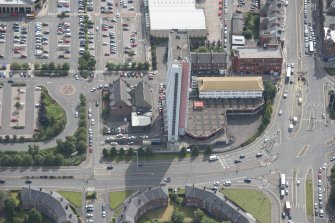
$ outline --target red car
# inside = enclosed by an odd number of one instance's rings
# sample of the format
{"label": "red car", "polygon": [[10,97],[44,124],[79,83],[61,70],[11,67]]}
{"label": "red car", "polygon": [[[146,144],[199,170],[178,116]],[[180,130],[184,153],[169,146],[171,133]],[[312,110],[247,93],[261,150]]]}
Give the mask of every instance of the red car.
{"label": "red car", "polygon": [[131,44],[131,47],[136,47],[137,45],[138,44],[135,43]]}
{"label": "red car", "polygon": [[18,120],[14,118],[13,118],[9,121],[13,122],[17,122]]}

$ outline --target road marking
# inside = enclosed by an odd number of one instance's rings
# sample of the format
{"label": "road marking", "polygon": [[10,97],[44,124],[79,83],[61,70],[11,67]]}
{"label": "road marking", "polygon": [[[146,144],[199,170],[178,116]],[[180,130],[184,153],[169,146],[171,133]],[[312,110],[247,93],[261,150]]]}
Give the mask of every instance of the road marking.
{"label": "road marking", "polygon": [[227,169],[225,168],[229,168],[229,166],[225,158],[222,159],[219,155],[218,158],[218,159],[222,167],[222,168]]}
{"label": "road marking", "polygon": [[297,156],[298,157],[302,157],[306,155],[309,148],[309,145],[304,145],[300,151],[299,152]]}

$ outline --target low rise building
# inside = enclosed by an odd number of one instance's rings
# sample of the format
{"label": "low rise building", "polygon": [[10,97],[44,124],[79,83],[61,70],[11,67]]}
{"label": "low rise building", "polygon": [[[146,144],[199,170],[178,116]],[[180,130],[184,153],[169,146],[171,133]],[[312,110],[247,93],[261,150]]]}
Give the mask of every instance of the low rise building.
{"label": "low rise building", "polygon": [[324,30],[324,37],[325,37],[323,41],[323,54],[324,58],[322,58],[326,61],[331,61],[335,60],[335,26],[331,26],[329,27],[325,27]]}
{"label": "low rise building", "polygon": [[117,222],[122,223],[137,223],[141,216],[142,216],[147,212],[159,208],[163,208],[168,206],[168,192],[166,187],[154,187],[156,188],[149,189],[141,193],[140,192],[136,193],[131,196],[124,202],[123,206],[123,210],[117,221]]}
{"label": "low rise building", "polygon": [[115,80],[112,84],[110,84],[109,92],[110,102],[110,115],[115,116],[121,116],[128,117],[131,115],[132,107],[130,92],[130,90],[122,79],[118,78],[120,79]]}
{"label": "low rise building", "polygon": [[195,75],[202,75],[207,74],[205,75],[216,74],[225,74],[227,69],[227,53],[224,52],[220,53],[213,52],[203,53],[196,52],[192,52],[190,53],[191,61],[191,70],[192,76]]}
{"label": "low rise building", "polygon": [[27,187],[23,187],[21,193],[21,198],[23,209],[28,209],[35,208],[39,211],[44,214],[54,222],[57,223],[78,223],[78,219],[69,206],[69,202],[65,199],[59,194],[53,191],[45,191],[41,188]]}
{"label": "low rise building", "polygon": [[28,13],[26,14],[34,13],[37,4],[42,4],[43,1],[27,0],[0,0],[0,13],[3,14],[10,14],[15,15],[19,13]]}
{"label": "low rise building", "polygon": [[264,89],[262,77],[197,77],[198,84],[198,88],[199,98],[204,99],[216,99],[245,98],[262,98]]}
{"label": "low rise building", "polygon": [[268,74],[280,74],[282,70],[283,59],[281,47],[279,47],[272,49],[256,48],[258,47],[248,48],[241,48],[234,50],[234,53],[232,61],[232,66],[233,72],[240,74],[255,74],[259,75]]}
{"label": "low rise building", "polygon": [[233,223],[255,223],[256,221],[253,216],[247,213],[240,208],[236,206],[226,198],[220,193],[215,191],[212,191],[195,187],[187,186],[185,188],[185,195],[184,202],[186,206],[189,206],[199,208],[205,211],[211,216],[222,221],[228,220]]}
{"label": "low rise building", "polygon": [[245,46],[245,37],[241,35],[232,35],[232,49],[235,49],[240,48]]}
{"label": "low rise building", "polygon": [[244,15],[241,13],[235,13],[234,15],[233,13],[232,20],[232,27],[231,34],[234,35],[242,35],[244,27],[245,19]]}

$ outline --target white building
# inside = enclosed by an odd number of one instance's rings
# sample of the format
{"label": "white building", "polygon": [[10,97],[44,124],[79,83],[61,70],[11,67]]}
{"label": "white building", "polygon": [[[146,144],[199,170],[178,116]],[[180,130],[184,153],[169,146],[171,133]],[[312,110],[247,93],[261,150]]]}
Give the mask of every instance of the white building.
{"label": "white building", "polygon": [[29,0],[0,0],[0,12],[1,14],[12,13],[10,14],[15,15],[18,13],[28,13],[26,14],[34,13],[35,11],[36,4],[38,3],[42,4],[43,1]]}
{"label": "white building", "polygon": [[232,49],[235,49],[240,48],[245,46],[245,37],[240,35],[232,35]]}
{"label": "white building", "polygon": [[148,5],[149,9],[149,21],[147,21],[147,26],[149,26],[151,35],[155,37],[168,37],[171,30],[178,30],[183,31],[187,30],[189,37],[206,37],[207,34],[205,17],[204,10],[196,8],[195,0],[147,0]]}
{"label": "white building", "polygon": [[184,34],[174,32],[170,34],[169,39],[168,60],[167,67],[167,77],[166,100],[165,105],[166,123],[168,135],[168,142],[171,146],[178,141],[180,135],[184,135],[187,124],[188,98],[189,91],[190,69],[191,69],[189,61],[189,50],[188,37],[186,33],[182,33]]}
{"label": "white building", "polygon": [[234,98],[261,98],[264,90],[263,82],[261,77],[197,77],[198,85],[199,98],[206,99],[213,98],[211,99],[225,98],[223,99]]}

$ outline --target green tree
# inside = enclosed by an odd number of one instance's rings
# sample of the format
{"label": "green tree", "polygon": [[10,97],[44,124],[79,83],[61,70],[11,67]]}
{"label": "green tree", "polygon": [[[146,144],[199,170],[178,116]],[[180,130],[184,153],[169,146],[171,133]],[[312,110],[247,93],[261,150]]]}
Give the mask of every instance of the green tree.
{"label": "green tree", "polygon": [[15,210],[16,204],[16,202],[14,198],[10,197],[11,198],[7,198],[4,202],[4,212],[9,220],[12,220],[13,218],[16,214]]}
{"label": "green tree", "polygon": [[48,166],[53,165],[54,165],[54,155],[51,153],[49,153],[45,155],[44,160],[44,165],[50,165]]}
{"label": "green tree", "polygon": [[41,67],[41,70],[47,71],[49,68],[48,64],[44,63],[43,63]]}
{"label": "green tree", "polygon": [[206,46],[202,46],[200,47],[196,50],[200,53],[204,53],[209,51],[207,47]]}
{"label": "green tree", "polygon": [[143,63],[143,70],[148,70],[150,67],[150,63],[147,61]]}
{"label": "green tree", "polygon": [[108,118],[109,114],[109,109],[106,107],[102,109],[102,111],[101,115],[104,119]]}
{"label": "green tree", "polygon": [[201,223],[218,223],[218,222],[206,216],[205,215],[201,221]]}
{"label": "green tree", "polygon": [[135,54],[134,50],[130,50],[129,52],[128,50],[128,56],[132,58],[132,57],[136,55]]}
{"label": "green tree", "polygon": [[252,32],[250,30],[246,30],[242,32],[242,34],[245,38],[246,39],[248,40],[252,38]]}
{"label": "green tree", "polygon": [[87,145],[86,141],[85,141],[81,139],[82,140],[78,140],[80,141],[76,144],[76,148],[79,154],[80,152],[81,154],[85,152],[87,147]]}
{"label": "green tree", "polygon": [[50,62],[49,65],[49,71],[51,72],[55,72],[56,70],[56,66],[54,62]]}
{"label": "green tree", "polygon": [[21,103],[17,101],[15,104],[16,109],[19,109],[21,107]]}
{"label": "green tree", "polygon": [[185,157],[186,156],[186,152],[187,152],[185,147],[182,147],[179,153],[180,157]]}
{"label": "green tree", "polygon": [[88,70],[95,70],[96,60],[92,57],[90,57],[87,62]]}
{"label": "green tree", "polygon": [[141,147],[139,148],[138,148],[137,152],[139,157],[143,157],[145,154],[145,152],[143,148]]}
{"label": "green tree", "polygon": [[145,155],[150,158],[151,157],[153,156],[153,152],[150,148],[146,148],[145,151]]}
{"label": "green tree", "polygon": [[24,62],[21,67],[23,70],[30,70],[30,65],[26,62]]}
{"label": "green tree", "polygon": [[199,150],[197,146],[192,146],[191,154],[193,157],[197,157],[199,154]]}
{"label": "green tree", "polygon": [[124,157],[125,155],[125,151],[123,147],[120,148],[118,153],[120,157]]}
{"label": "green tree", "polygon": [[70,69],[70,64],[66,62],[64,64],[63,62],[61,69],[67,71],[71,70]]}
{"label": "green tree", "polygon": [[45,160],[43,156],[41,154],[38,154],[34,155],[34,164],[37,165],[43,165]]}
{"label": "green tree", "polygon": [[183,212],[178,210],[174,210],[172,215],[171,219],[173,223],[183,223],[184,221],[184,214]]}
{"label": "green tree", "polygon": [[174,190],[171,194],[171,200],[174,202],[176,202],[177,197],[178,197],[177,193],[175,193]]}
{"label": "green tree", "polygon": [[10,69],[13,70],[21,70],[21,65],[19,63],[15,62],[13,62],[12,64],[11,62]]}
{"label": "green tree", "polygon": [[264,87],[263,96],[266,102],[267,101],[271,101],[272,104],[273,102],[273,101],[277,92],[276,86],[271,82],[269,81],[264,81],[263,83]]}
{"label": "green tree", "polygon": [[54,164],[60,166],[64,164],[64,159],[63,155],[58,153],[58,155],[57,153],[54,157]]}
{"label": "green tree", "polygon": [[41,67],[40,63],[36,63],[38,62],[34,63],[34,69],[36,70],[40,70],[41,68]]}
{"label": "green tree", "polygon": [[212,153],[212,147],[211,146],[207,146],[204,152],[205,155],[211,155]]}
{"label": "green tree", "polygon": [[127,157],[133,157],[135,154],[134,150],[132,150],[134,149],[130,147],[127,152]]}
{"label": "green tree", "polygon": [[109,155],[108,150],[105,148],[104,147],[102,153],[104,158],[107,158]]}
{"label": "green tree", "polygon": [[114,147],[112,147],[110,151],[110,156],[111,158],[115,158],[116,157],[118,153],[116,148]]}
{"label": "green tree", "polygon": [[16,154],[13,156],[13,160],[11,161],[13,161],[12,165],[14,165],[18,166],[22,164],[22,156],[20,154]]}
{"label": "green tree", "polygon": [[23,154],[22,157],[22,165],[24,166],[28,166],[32,165],[33,161],[32,156],[29,154]]}
{"label": "green tree", "polygon": [[42,216],[40,212],[34,208],[33,208],[29,211],[28,218],[28,223],[42,223]]}
{"label": "green tree", "polygon": [[39,151],[39,146],[34,144],[35,145],[28,145],[28,154],[34,155],[38,153]]}
{"label": "green tree", "polygon": [[200,223],[205,214],[204,213],[201,209],[197,208],[199,209],[196,209],[193,213],[193,219],[194,223]]}
{"label": "green tree", "polygon": [[138,62],[137,64],[137,68],[135,69],[139,70],[142,70],[143,68],[143,63],[142,62]]}

